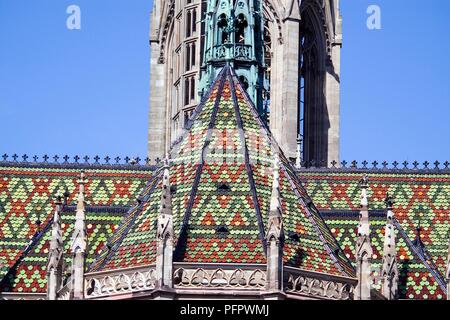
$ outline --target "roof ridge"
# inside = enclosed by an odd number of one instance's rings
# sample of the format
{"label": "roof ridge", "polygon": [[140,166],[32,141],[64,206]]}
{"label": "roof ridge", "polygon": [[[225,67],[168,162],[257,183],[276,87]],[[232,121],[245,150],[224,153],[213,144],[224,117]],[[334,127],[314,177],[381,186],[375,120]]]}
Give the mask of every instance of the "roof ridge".
{"label": "roof ridge", "polygon": [[[419,251],[396,218],[395,217],[393,221],[395,226],[404,239],[410,249],[418,256],[422,263],[427,269],[433,277],[437,282],[443,291],[446,292],[447,288],[447,285],[444,277],[439,270],[435,265],[432,259],[430,264],[423,254]],[[422,249],[426,250],[425,247]]]}
{"label": "roof ridge", "polygon": [[82,162],[75,161],[71,162],[67,161],[61,162],[53,161],[55,162],[43,161],[22,161],[0,160],[0,168],[3,167],[35,168],[56,169],[101,169],[108,170],[150,171],[155,170],[156,166],[150,164],[151,158],[144,159],[144,163],[141,163],[142,158],[138,157],[134,158],[126,157],[124,159],[125,163],[120,163],[121,158],[117,157],[116,163],[109,162],[112,158],[106,157],[109,160],[105,163],[97,162],[88,162],[89,160]]}
{"label": "roof ridge", "polygon": [[[281,166],[288,174],[286,175],[291,184],[291,186],[299,199],[307,211],[312,217],[309,207],[303,202],[302,195],[299,191],[294,183],[292,183],[292,178],[289,172],[293,173],[302,188],[302,193],[307,195],[306,191],[303,187],[299,178],[286,158],[282,150],[277,142],[274,138],[268,126],[260,117],[253,102],[246,91],[242,90],[247,103],[249,105],[254,117],[267,136],[268,141],[273,152],[279,152],[281,161]],[[323,238],[323,234],[321,230],[317,225],[317,223],[313,217],[311,221],[314,226],[319,237],[322,241],[330,256],[334,261],[339,270],[346,273],[340,264],[338,259],[330,248],[327,241]],[[350,270],[354,270],[353,266],[343,252],[343,251],[336,239],[332,234],[328,226],[319,213],[318,216],[322,221],[333,239],[337,248],[341,251],[346,263],[347,263]],[[237,79],[236,73],[231,69],[232,76]],[[318,213],[319,211],[312,202],[312,204]],[[290,170],[285,170],[288,165]]]}
{"label": "roof ridge", "polygon": [[[186,209],[183,218],[179,235],[174,252],[174,260],[181,260],[184,253],[183,246],[186,243],[188,227],[192,209],[194,204],[195,196],[197,193],[199,184],[205,161],[204,160],[204,151],[210,142],[212,132],[211,130],[214,126],[216,119],[219,104],[222,98],[222,94],[225,81],[224,72],[229,68],[228,63],[223,69],[212,85],[209,92],[205,97],[209,97],[213,89],[220,80],[217,94],[211,116],[206,137],[205,138],[200,156],[200,162],[195,173],[195,177],[187,208]],[[187,134],[191,128],[194,121],[192,121],[191,126],[186,129]],[[197,117],[200,112],[195,116]]]}
{"label": "roof ridge", "polygon": [[[351,263],[344,253],[341,247],[331,232],[328,225],[320,214],[318,209],[317,209],[312,201],[308,204],[305,203],[293,179],[296,178],[301,187],[301,183],[296,175],[291,176],[286,168],[289,163],[286,165],[285,161],[281,161],[281,168],[287,173],[286,176],[290,183],[299,200],[306,210],[311,222],[315,228],[316,232],[323,243],[325,248],[330,256],[334,261],[339,270],[347,275],[353,276],[354,269]],[[317,222],[311,211],[311,206],[317,211],[315,216],[323,222],[323,225],[329,233],[329,234],[333,239],[334,244],[336,245],[337,249],[341,251],[342,255],[340,256],[336,255],[334,251],[330,247],[330,243],[326,240],[321,228],[319,227]],[[344,260],[347,264],[347,270],[345,270],[339,261],[339,257],[344,258]],[[283,160],[287,160],[282,153]],[[307,195],[305,190],[301,190],[306,194]]]}
{"label": "roof ridge", "polygon": [[[123,218],[117,229],[118,233],[123,226],[124,230],[121,232],[120,237],[115,241],[113,246],[108,247],[116,236],[116,232],[113,232],[107,241],[103,248],[97,255],[94,260],[90,265],[87,272],[93,272],[98,270],[104,267],[114,254],[134,224],[134,223],[141,212],[145,203],[144,200],[136,206],[131,207],[128,212]],[[152,194],[155,189],[157,185],[157,181],[161,176],[162,171],[155,175],[148,183],[146,187],[142,193],[150,187],[149,193],[146,193],[146,197]],[[105,253],[101,252],[106,248]]]}
{"label": "roof ridge", "polygon": [[[250,165],[249,154],[247,144],[245,137],[245,131],[238,104],[236,93],[234,79],[240,83],[238,78],[230,72],[228,75],[230,83],[233,101],[238,129],[241,140],[243,144],[243,150],[245,161],[245,165],[251,190],[253,203],[254,203],[258,224],[260,231],[260,239],[262,243],[265,256],[267,253],[267,247],[265,239],[265,231],[264,222],[261,213],[261,209],[259,203],[253,175],[253,171]],[[240,90],[241,92],[246,90]]]}
{"label": "roof ridge", "polygon": [[49,229],[52,224],[54,213],[48,220],[43,228],[36,234],[32,237],[30,241],[22,252],[21,254],[16,261],[8,270],[2,278],[0,278],[0,292],[4,291],[3,290],[4,284],[8,277],[20,264],[28,255],[32,250],[39,242]]}

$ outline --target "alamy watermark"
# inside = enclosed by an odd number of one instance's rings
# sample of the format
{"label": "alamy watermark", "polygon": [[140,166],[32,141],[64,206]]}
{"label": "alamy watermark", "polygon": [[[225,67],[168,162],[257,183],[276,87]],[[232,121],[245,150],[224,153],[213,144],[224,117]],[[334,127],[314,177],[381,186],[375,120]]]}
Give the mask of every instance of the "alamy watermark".
{"label": "alamy watermark", "polygon": [[70,5],[69,7],[68,5],[66,12],[69,16],[66,21],[66,23],[67,29],[72,30],[80,30],[81,28],[81,10],[79,6],[75,5]]}
{"label": "alamy watermark", "polygon": [[367,19],[367,28],[370,30],[380,30],[382,29],[381,18],[381,10],[380,6],[376,5],[370,5],[367,9],[367,13],[369,16]]}

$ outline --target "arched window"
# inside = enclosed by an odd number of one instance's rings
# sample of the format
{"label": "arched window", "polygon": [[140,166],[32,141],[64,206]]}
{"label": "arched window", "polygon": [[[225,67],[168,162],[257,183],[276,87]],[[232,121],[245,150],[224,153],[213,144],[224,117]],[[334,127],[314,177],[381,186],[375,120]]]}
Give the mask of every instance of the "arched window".
{"label": "arched window", "polygon": [[268,19],[265,19],[264,24],[264,32],[263,36],[264,46],[264,67],[265,65],[264,75],[263,98],[263,103],[264,113],[266,114],[266,118],[269,123],[270,119],[270,85],[271,77],[272,55],[272,40],[269,23]]}
{"label": "arched window", "polygon": [[192,24],[192,20],[191,11],[187,11],[186,16],[186,37],[190,37],[192,33],[192,29],[191,28]]}
{"label": "arched window", "polygon": [[237,16],[237,17],[235,21],[235,41],[238,43],[244,44],[246,39],[246,28],[248,27],[248,23],[246,17],[242,13]]}
{"label": "arched window", "polygon": [[314,160],[317,164],[325,158],[320,146],[324,145],[322,138],[325,113],[322,109],[324,101],[324,84],[323,65],[326,54],[326,48],[323,42],[320,30],[320,26],[312,8],[307,7],[302,13],[302,22],[300,26],[300,35],[299,88],[299,108],[298,133],[302,141],[301,147],[302,158],[307,164]]}
{"label": "arched window", "polygon": [[242,75],[238,77],[240,78],[239,79],[241,83],[241,84],[246,91],[247,91],[247,90],[249,87],[249,83],[246,77]]}
{"label": "arched window", "polygon": [[221,14],[218,20],[218,24],[219,34],[218,33],[219,39],[219,43],[224,44],[224,43],[228,43],[230,41],[229,37],[228,26],[228,20],[226,15],[225,14]]}

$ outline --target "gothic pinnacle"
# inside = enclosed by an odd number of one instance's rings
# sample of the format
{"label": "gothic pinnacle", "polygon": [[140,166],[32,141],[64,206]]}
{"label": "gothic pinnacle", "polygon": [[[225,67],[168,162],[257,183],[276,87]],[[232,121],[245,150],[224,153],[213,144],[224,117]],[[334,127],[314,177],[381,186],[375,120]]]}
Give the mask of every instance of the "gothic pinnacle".
{"label": "gothic pinnacle", "polygon": [[361,206],[359,218],[360,220],[358,228],[356,251],[355,258],[356,256],[356,268],[358,284],[355,290],[355,300],[371,300],[371,286],[372,282],[371,269],[371,260],[373,253],[370,236],[370,227],[368,207],[368,197],[367,193],[368,185],[368,176],[365,174],[360,182],[361,194]]}
{"label": "gothic pinnacle", "polygon": [[399,275],[396,257],[397,256],[396,245],[396,239],[394,223],[393,199],[388,193],[385,200],[387,217],[385,229],[384,244],[382,267],[381,271],[382,283],[382,294],[389,300],[397,299]]}

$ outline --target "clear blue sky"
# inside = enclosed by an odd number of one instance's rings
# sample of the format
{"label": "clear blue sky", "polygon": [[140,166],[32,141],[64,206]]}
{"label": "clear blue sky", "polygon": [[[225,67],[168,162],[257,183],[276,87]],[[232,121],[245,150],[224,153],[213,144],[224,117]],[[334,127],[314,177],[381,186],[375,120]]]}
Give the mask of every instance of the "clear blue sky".
{"label": "clear blue sky", "polygon": [[[90,155],[146,155],[149,85],[149,48],[148,41],[151,0],[114,1],[98,0],[0,0],[0,154],[6,153]],[[420,0],[341,0],[344,23],[344,44],[342,54],[341,152],[344,160],[450,160],[449,136],[450,100],[450,45],[448,41],[450,2],[442,0],[429,0],[425,6]],[[371,4],[380,5],[382,14],[382,30],[369,31],[366,26],[366,9]],[[66,8],[72,4],[80,5],[82,12],[82,30],[71,30],[66,29]]]}

